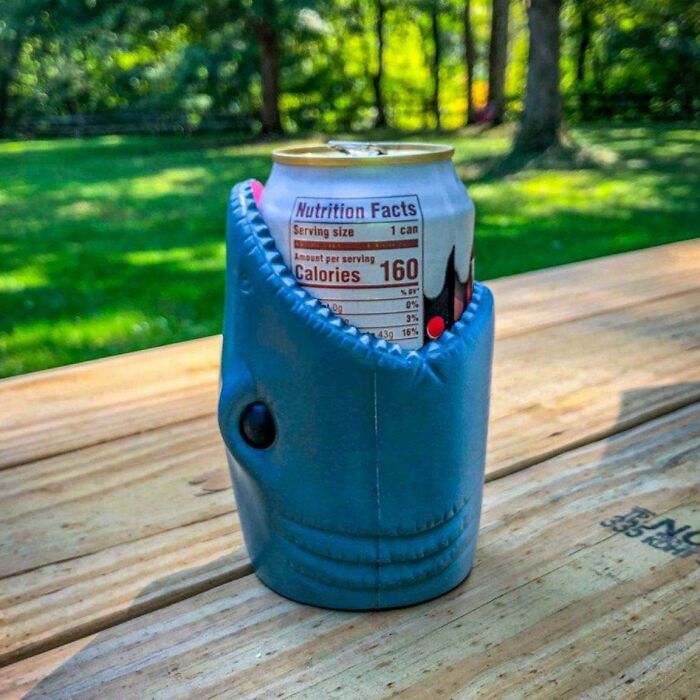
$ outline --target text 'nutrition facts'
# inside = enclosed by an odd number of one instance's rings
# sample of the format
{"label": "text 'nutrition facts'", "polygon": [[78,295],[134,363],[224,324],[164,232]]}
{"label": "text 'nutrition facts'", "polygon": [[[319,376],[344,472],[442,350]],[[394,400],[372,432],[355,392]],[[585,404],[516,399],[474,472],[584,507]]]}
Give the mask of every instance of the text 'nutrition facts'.
{"label": "text 'nutrition facts'", "polygon": [[423,308],[423,220],[419,200],[415,194],[372,198],[332,198],[300,197],[295,200],[289,226],[289,241],[293,272],[300,283],[349,324],[409,348],[422,346]]}

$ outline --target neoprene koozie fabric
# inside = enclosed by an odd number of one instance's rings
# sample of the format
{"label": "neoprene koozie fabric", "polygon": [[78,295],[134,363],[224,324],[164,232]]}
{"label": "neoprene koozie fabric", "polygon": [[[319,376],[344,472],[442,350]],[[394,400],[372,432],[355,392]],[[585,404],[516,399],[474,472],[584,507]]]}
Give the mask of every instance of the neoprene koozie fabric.
{"label": "neoprene koozie fabric", "polygon": [[[491,292],[479,283],[460,321],[435,341],[416,351],[407,351],[346,325],[297,284],[281,258],[254,202],[250,181],[233,187],[229,205],[227,240],[227,283],[219,417],[247,547],[257,574],[270,588],[297,601],[327,607],[349,609],[376,609],[416,603],[436,596],[456,586],[468,575],[474,559],[482,497],[492,355],[494,310]],[[267,405],[275,439],[265,448],[252,447],[241,434],[241,414],[255,401]]]}

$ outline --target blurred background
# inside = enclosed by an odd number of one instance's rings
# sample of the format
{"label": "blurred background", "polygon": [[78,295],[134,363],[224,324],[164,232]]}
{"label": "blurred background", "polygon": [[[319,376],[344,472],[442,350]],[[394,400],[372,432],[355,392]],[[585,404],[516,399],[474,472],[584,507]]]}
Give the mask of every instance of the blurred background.
{"label": "blurred background", "polygon": [[138,4],[113,0],[0,0],[0,377],[220,332],[222,318],[225,204],[230,185],[247,177],[267,178],[272,148],[285,142],[320,140],[330,134],[363,138],[443,141],[456,145],[455,163],[477,206],[477,278],[486,279],[698,236],[700,217],[700,4],[685,0],[181,0]]}

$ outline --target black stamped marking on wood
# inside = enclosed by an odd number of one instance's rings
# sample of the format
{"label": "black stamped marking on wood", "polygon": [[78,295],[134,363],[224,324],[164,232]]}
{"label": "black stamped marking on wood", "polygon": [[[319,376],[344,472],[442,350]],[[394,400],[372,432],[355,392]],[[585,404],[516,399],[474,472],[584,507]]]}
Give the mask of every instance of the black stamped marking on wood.
{"label": "black stamped marking on wood", "polygon": [[600,522],[601,526],[608,528],[617,533],[622,533],[631,538],[641,538],[642,542],[650,546],[680,558],[685,558],[700,554],[700,528],[677,522],[675,518],[659,517],[653,512],[643,507],[635,506],[629,512],[611,517]]}

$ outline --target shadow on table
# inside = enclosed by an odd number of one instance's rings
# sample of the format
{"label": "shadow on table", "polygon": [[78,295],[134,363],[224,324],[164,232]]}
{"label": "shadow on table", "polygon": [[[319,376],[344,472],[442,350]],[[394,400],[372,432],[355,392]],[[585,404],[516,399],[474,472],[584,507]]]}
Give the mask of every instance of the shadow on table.
{"label": "shadow on table", "polygon": [[[41,680],[23,696],[24,700],[71,700],[82,697],[117,698],[123,700],[148,697],[131,685],[130,677],[142,675],[140,665],[144,658],[162,655],[162,675],[170,672],[176,663],[162,651],[177,645],[184,654],[189,643],[195,649],[198,645],[196,637],[206,634],[207,628],[202,628],[202,618],[194,618],[186,635],[182,635],[182,626],[175,629],[171,638],[164,626],[160,626],[157,619],[149,619],[150,631],[142,628],[129,634],[121,644],[109,644],[115,628],[110,627],[100,632],[83,648]],[[622,396],[619,413],[612,436],[635,426],[700,401],[700,382],[689,382],[653,387],[625,392]],[[207,571],[213,567],[221,570],[223,562],[232,556],[228,555],[210,564],[165,577],[148,586],[136,599],[125,616],[127,620],[121,625],[130,625],[136,630],[134,618],[147,614],[156,616],[170,604],[185,604],[180,620],[191,612],[199,602],[195,596],[183,595],[173,601],[143,610],[141,600],[150,601],[154,589],[168,590],[173,588],[173,581],[180,579],[205,579]],[[328,615],[340,615],[349,620],[356,616],[378,615],[378,625],[391,625],[395,615],[401,615],[401,609],[376,613],[356,613],[324,611]],[[234,591],[229,591],[221,599],[230,599],[230,605],[222,605],[207,617],[217,616],[214,625],[224,615],[235,617]],[[210,596],[216,586],[227,585],[242,578],[252,570],[239,568],[238,575],[232,573],[227,580],[218,582],[206,588]],[[220,634],[209,638],[212,645],[220,646],[223,640],[233,638],[232,630],[221,629]],[[154,651],[152,647],[140,654],[139,646],[150,642],[156,635],[162,638]],[[99,686],[99,695],[95,695],[94,675],[101,675],[103,684]],[[605,464],[610,451],[607,447],[600,457],[599,464]],[[300,617],[307,611],[310,616],[315,609],[299,605]],[[453,595],[470,582],[468,578],[465,583],[447,595]],[[182,680],[192,691],[192,677]],[[481,551],[481,566],[488,555]],[[242,620],[248,621],[244,614]]]}

